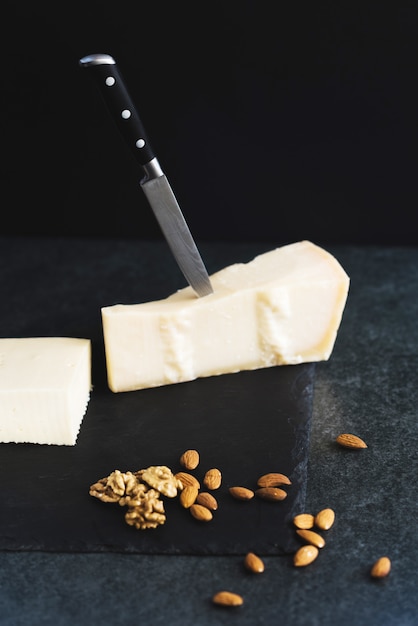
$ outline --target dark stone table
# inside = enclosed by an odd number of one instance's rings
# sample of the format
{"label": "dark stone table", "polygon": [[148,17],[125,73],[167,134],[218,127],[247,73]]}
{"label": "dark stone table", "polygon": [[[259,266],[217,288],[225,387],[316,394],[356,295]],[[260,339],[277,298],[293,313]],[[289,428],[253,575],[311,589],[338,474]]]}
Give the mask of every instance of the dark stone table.
{"label": "dark stone table", "polygon": [[[418,597],[416,592],[418,511],[416,482],[418,475],[417,434],[418,398],[418,252],[416,248],[324,246],[336,256],[351,278],[350,293],[333,354],[328,362],[316,364],[314,404],[309,456],[306,509],[313,513],[327,506],[336,510],[336,523],[325,535],[327,543],[314,563],[305,568],[294,568],[290,555],[266,556],[264,574],[251,575],[244,571],[241,556],[150,555],[110,553],[56,553],[29,551],[8,551],[0,553],[0,624],[14,626],[45,624],[66,625],[151,623],[158,624],[283,624],[287,626],[412,626],[418,624]],[[82,336],[92,320],[86,319],[86,328],[71,328],[72,314],[82,307],[84,276],[95,276],[95,295],[98,305],[109,304],[107,286],[101,283],[100,276],[113,277],[122,294],[124,281],[135,281],[138,262],[142,265],[138,281],[138,298],[147,293],[147,300],[162,297],[184,285],[164,243],[90,239],[4,238],[0,240],[1,308],[6,319],[13,304],[13,291],[7,288],[25,289],[27,262],[51,274],[51,281],[63,279],[60,258],[74,258],[68,280],[81,282],[77,300],[62,304],[60,315],[75,336]],[[244,261],[279,244],[232,243],[200,243],[200,248],[210,273],[234,261]],[[246,600],[241,608],[220,609],[212,605],[211,596],[221,588],[239,592]],[[335,437],[342,432],[356,433],[368,443],[368,449],[354,452],[337,447]],[[370,565],[382,555],[391,557],[392,569],[388,577],[379,581],[369,578]],[[32,306],[28,300],[26,309],[16,312],[15,328],[23,328]],[[44,298],[46,308],[52,295],[46,291],[36,295]]]}

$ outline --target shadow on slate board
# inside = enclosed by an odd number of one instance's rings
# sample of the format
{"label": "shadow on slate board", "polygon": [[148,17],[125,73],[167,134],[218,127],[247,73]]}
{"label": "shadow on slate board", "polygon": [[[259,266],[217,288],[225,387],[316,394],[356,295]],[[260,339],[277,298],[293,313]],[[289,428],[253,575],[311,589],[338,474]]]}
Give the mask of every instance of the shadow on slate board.
{"label": "shadow on slate board", "polygon": [[[72,552],[107,552],[162,554],[242,554],[252,549],[260,554],[284,554],[295,550],[298,544],[291,522],[293,516],[304,510],[309,441],[311,422],[315,364],[301,364],[231,374],[136,392],[114,394],[105,387],[94,389],[75,447],[28,444],[0,444],[2,514],[0,518],[0,549]],[[167,519],[165,525],[139,532],[124,522],[125,509],[115,504],[105,504],[89,495],[89,486],[115,469],[135,471],[150,465],[167,465],[175,472],[180,470],[179,457],[189,447],[200,451],[200,464],[193,472],[200,481],[208,468],[217,467],[223,472],[223,484],[215,493],[220,505],[210,523],[199,522],[174,499],[164,498]],[[258,476],[269,471],[286,473],[293,480],[285,500],[273,503],[254,498],[246,503],[234,500],[228,492],[228,486],[239,485],[255,488]]]}

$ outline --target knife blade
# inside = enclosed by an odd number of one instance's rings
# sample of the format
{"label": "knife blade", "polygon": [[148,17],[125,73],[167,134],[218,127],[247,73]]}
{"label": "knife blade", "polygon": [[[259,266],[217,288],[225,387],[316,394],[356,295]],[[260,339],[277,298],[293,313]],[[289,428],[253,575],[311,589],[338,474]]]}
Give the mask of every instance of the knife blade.
{"label": "knife blade", "polygon": [[79,59],[80,67],[92,68],[102,96],[119,129],[132,151],[137,161],[143,168],[144,176],[140,181],[140,185],[151,207],[176,261],[189,284],[200,297],[209,295],[213,290],[206,268],[168,180],[161,167],[149,141],[144,127],[113,56],[106,54],[92,54]]}

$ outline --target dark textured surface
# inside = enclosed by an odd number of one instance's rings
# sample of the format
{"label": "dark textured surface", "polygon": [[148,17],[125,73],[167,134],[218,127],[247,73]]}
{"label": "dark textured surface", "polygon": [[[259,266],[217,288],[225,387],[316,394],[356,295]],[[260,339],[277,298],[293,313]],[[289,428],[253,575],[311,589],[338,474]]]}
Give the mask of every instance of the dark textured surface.
{"label": "dark textured surface", "polygon": [[[331,360],[316,366],[314,406],[309,457],[306,509],[312,512],[329,505],[337,512],[335,526],[324,535],[327,542],[315,563],[304,569],[293,568],[291,556],[265,556],[266,571],[258,577],[244,572],[241,555],[211,556],[34,553],[30,552],[1,552],[0,562],[1,623],[6,625],[124,623],[136,622],[159,624],[230,624],[255,625],[280,623],[293,626],[416,626],[418,618],[416,584],[418,504],[415,484],[418,468],[416,449],[417,433],[418,295],[418,248],[336,247],[331,248],[351,278],[351,288],[343,320]],[[106,300],[108,293],[100,278],[103,267],[112,267],[118,290],[123,288],[116,279],[120,271],[127,284],[133,279],[128,257],[141,257],[140,249],[136,252],[117,242],[111,249],[105,241],[97,249],[95,290],[97,301]],[[266,247],[256,244],[211,244],[200,248],[212,272],[224,262],[246,260]],[[223,587],[244,595],[244,606],[234,611],[222,611],[211,605],[211,595]],[[2,279],[11,270],[11,260],[21,289],[25,282],[23,267],[24,247],[15,246],[15,252],[10,252],[11,241],[7,243],[7,260],[2,246]],[[369,448],[355,453],[336,447],[334,438],[344,430],[365,438]],[[374,560],[385,553],[392,559],[392,570],[387,580],[371,581],[368,571]],[[26,311],[13,310],[13,293],[1,301],[2,312],[25,332],[30,302]],[[61,243],[57,242],[52,258],[51,280],[59,283],[66,269],[57,265]],[[73,303],[60,303],[60,319],[66,316],[71,322],[71,310],[82,306],[83,293]],[[154,297],[166,295],[158,290],[168,280],[175,289],[178,276],[174,273],[153,284]],[[83,254],[85,242],[72,242],[75,255]],[[41,323],[41,315],[36,310],[31,325]],[[162,265],[162,273],[172,271],[169,266]],[[50,296],[44,293],[46,307]],[[86,319],[86,329],[93,320]]]}

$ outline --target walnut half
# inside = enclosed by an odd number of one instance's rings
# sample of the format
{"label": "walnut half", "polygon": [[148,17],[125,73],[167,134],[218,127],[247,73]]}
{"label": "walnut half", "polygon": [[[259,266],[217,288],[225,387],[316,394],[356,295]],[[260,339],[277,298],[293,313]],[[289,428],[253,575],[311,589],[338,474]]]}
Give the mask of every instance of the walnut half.
{"label": "walnut half", "polygon": [[105,502],[118,502],[123,496],[132,494],[138,484],[136,476],[131,472],[122,473],[120,470],[114,470],[109,476],[101,479],[97,482],[90,486],[89,494]]}
{"label": "walnut half", "polygon": [[125,520],[129,525],[133,526],[137,529],[142,529],[155,528],[159,525],[164,524],[166,519],[163,502],[160,498],[160,493],[152,488],[145,492],[142,499],[134,506],[129,506],[125,516]]}
{"label": "walnut half", "polygon": [[175,477],[170,469],[166,466],[151,466],[146,469],[140,470],[134,474],[139,480],[146,483],[151,487],[167,497],[172,498],[177,497],[177,490],[182,488],[181,482]]}

